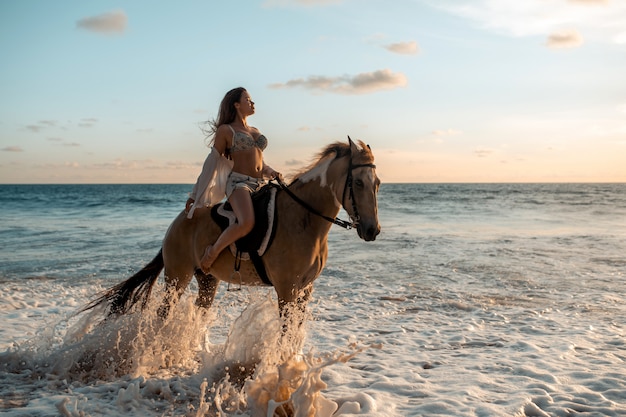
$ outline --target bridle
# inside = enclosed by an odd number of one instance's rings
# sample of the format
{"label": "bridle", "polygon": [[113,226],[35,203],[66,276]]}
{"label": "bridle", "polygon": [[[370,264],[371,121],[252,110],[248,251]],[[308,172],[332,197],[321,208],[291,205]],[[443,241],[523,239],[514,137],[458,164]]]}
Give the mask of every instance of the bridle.
{"label": "bridle", "polygon": [[349,230],[357,226],[360,219],[353,189],[353,178],[352,171],[355,169],[365,167],[376,168],[376,164],[352,164],[352,151],[350,147],[348,170],[344,187],[341,204],[343,205],[346,197],[346,193],[349,192],[349,197],[352,203],[353,215],[350,215],[350,221],[342,220],[338,218],[334,218],[324,215],[294,194],[284,183],[281,179],[276,179],[281,188],[295,201],[312,213],[324,219],[329,222],[337,225]]}

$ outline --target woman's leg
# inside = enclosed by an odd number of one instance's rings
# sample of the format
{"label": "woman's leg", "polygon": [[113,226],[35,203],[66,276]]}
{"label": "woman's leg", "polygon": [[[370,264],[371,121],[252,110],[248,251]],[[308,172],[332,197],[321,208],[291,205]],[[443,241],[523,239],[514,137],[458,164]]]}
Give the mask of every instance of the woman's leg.
{"label": "woman's leg", "polygon": [[242,188],[237,188],[232,193],[229,199],[230,204],[237,219],[236,223],[231,224],[228,228],[223,231],[214,244],[207,248],[201,261],[200,266],[203,272],[208,273],[210,267],[222,251],[238,239],[246,235],[252,230],[255,220],[251,196],[249,190]]}

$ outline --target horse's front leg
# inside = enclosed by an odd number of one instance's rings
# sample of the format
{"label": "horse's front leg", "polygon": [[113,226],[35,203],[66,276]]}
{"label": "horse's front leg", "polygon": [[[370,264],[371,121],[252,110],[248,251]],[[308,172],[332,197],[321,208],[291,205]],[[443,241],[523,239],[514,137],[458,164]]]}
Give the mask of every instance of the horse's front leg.
{"label": "horse's front leg", "polygon": [[284,352],[289,356],[296,354],[301,348],[304,338],[301,332],[304,323],[306,319],[306,308],[312,293],[312,284],[310,284],[296,296],[294,300],[288,301],[280,297],[278,299],[280,316],[282,324],[281,343]]}
{"label": "horse's front leg", "polygon": [[215,298],[219,284],[219,280],[212,275],[203,273],[199,268],[195,274],[198,285],[198,295],[195,304],[199,307],[204,308],[208,310],[211,306]]}
{"label": "horse's front leg", "polygon": [[294,314],[302,320],[304,318],[304,314],[306,310],[306,306],[311,296],[312,292],[312,284],[310,284],[297,295],[294,300],[288,301],[281,297],[278,298],[280,315],[283,320],[285,325],[290,318],[294,317]]}

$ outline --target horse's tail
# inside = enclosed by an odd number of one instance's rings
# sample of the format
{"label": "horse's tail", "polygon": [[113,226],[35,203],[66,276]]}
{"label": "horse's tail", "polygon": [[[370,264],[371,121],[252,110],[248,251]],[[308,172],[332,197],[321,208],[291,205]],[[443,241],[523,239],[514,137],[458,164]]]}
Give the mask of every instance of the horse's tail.
{"label": "horse's tail", "polygon": [[151,261],[139,271],[129,278],[113,287],[105,291],[97,298],[80,310],[82,312],[95,308],[97,306],[105,303],[109,305],[108,315],[119,314],[125,314],[130,311],[133,306],[140,302],[143,310],[148,300],[152,289],[160,273],[164,267],[164,262],[161,248],[155,258]]}

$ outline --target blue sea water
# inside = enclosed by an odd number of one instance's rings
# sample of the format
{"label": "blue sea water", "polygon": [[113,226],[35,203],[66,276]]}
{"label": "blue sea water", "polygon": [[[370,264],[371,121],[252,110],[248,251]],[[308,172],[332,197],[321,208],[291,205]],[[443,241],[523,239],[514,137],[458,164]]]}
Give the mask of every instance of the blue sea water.
{"label": "blue sea water", "polygon": [[[306,345],[321,351],[334,351],[355,340],[381,344],[381,350],[370,350],[345,364],[326,368],[327,398],[361,404],[353,414],[380,416],[570,415],[591,416],[626,414],[626,184],[382,184],[379,196],[380,237],[373,243],[364,243],[353,231],[331,228],[328,265],[317,281]],[[19,332],[25,324],[35,335],[42,324],[19,311],[33,312],[40,304],[50,305],[50,289],[79,288],[70,304],[52,303],[52,310],[64,311],[83,305],[95,291],[115,284],[144,266],[157,252],[168,225],[182,209],[191,185],[0,185],[0,290],[2,294],[0,346],[5,349],[28,338]],[[90,393],[87,383],[80,392],[96,408],[116,402]],[[14,415],[29,408],[26,400],[18,407],[2,405]],[[3,374],[0,384],[13,384],[11,374]],[[139,405],[138,410],[155,416],[148,405]],[[28,292],[29,300],[20,298],[19,292]]]}
{"label": "blue sea water", "polygon": [[[5,249],[2,253],[2,277],[21,278],[44,276],[59,278],[81,278],[95,274],[101,277],[114,276],[138,265],[156,250],[169,224],[181,209],[191,186],[178,184],[144,184],[140,185],[0,185],[0,238]],[[476,242],[501,237],[503,247],[507,246],[506,237],[550,240],[559,246],[575,239],[580,243],[596,241],[598,245],[608,244],[598,255],[613,256],[618,264],[626,227],[626,184],[383,184],[379,196],[380,215],[383,232],[379,240],[386,242],[411,236],[464,239],[469,236],[475,237]]]}
{"label": "blue sea water", "polygon": [[1,185],[0,190],[0,200],[2,216],[0,223],[0,238],[8,250],[3,252],[1,279],[7,274],[12,278],[46,277],[76,280],[94,276],[118,278],[132,268],[142,263],[148,253],[155,252],[159,247],[168,225],[179,212],[190,188],[186,185]]}

